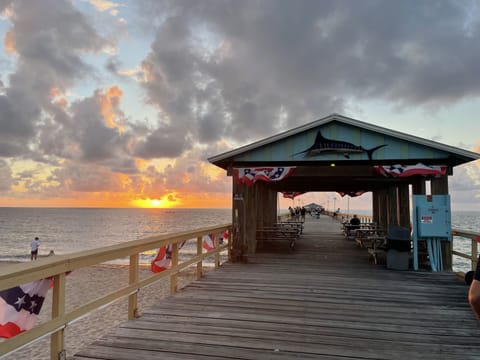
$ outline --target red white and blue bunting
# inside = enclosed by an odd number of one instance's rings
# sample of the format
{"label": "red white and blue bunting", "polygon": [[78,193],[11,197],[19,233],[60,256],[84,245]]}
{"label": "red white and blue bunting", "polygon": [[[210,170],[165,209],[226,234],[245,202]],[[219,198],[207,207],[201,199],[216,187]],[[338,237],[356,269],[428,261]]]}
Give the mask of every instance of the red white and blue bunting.
{"label": "red white and blue bunting", "polygon": [[257,168],[234,168],[233,175],[237,184],[241,184],[252,185],[257,181],[264,181],[271,182],[280,181],[290,176],[294,171],[297,167],[259,167]]}
{"label": "red white and blue bunting", "polygon": [[306,192],[282,192],[284,198],[294,199],[296,197],[305,193]]}
{"label": "red white and blue bunting", "polygon": [[386,177],[407,177],[417,175],[438,177],[445,176],[447,172],[447,166],[429,166],[419,163],[415,165],[407,165],[407,166],[396,164],[398,165],[382,166],[374,166],[375,170]]}

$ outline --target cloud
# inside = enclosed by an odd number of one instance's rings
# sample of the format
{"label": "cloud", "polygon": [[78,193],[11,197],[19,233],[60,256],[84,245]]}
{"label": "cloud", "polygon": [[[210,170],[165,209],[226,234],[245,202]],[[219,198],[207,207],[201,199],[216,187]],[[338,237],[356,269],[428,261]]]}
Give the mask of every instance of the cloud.
{"label": "cloud", "polygon": [[[81,57],[87,52],[99,52],[109,43],[98,35],[85,16],[71,5],[73,3],[48,0],[43,2],[31,1],[2,2],[0,9],[5,9],[9,5],[8,17],[12,25],[8,33],[9,45],[17,58],[15,71],[9,75],[8,84],[0,98],[0,147],[3,151],[0,155],[7,156],[29,154],[30,148],[24,144],[35,141],[35,134],[42,125],[42,113],[56,115],[58,110],[51,103],[50,90],[54,87],[64,90],[74,85],[75,81],[86,76],[91,76],[92,68]],[[23,144],[21,148],[15,145],[16,142]]]}
{"label": "cloud", "polygon": [[430,2],[328,1],[316,2],[308,1],[294,2],[288,1],[156,2],[142,3],[143,16],[150,21],[160,23],[150,54],[145,58],[144,67],[148,71],[146,88],[149,102],[161,108],[163,116],[182,122],[187,130],[205,144],[226,136],[240,142],[254,136],[269,135],[279,129],[290,128],[332,112],[345,113],[356,100],[375,99],[405,106],[441,105],[480,95],[480,87],[475,76],[480,50],[476,45],[479,36],[478,21],[469,21],[474,4],[445,1],[434,6]]}
{"label": "cloud", "polygon": [[13,183],[12,174],[9,166],[6,162],[5,160],[0,159],[0,193],[9,190]]}
{"label": "cloud", "polygon": [[[443,1],[438,3],[408,0],[402,2],[329,0],[323,1],[291,0],[162,1],[122,2],[91,0],[87,6],[81,2],[51,0],[39,1],[0,1],[0,11],[8,28],[3,33],[5,72],[0,80],[0,159],[29,159],[49,168],[52,185],[40,184],[46,179],[33,177],[25,183],[30,192],[39,192],[42,188],[52,195],[66,192],[117,192],[129,189],[144,197],[181,196],[178,191],[196,191],[229,192],[230,179],[212,169],[204,159],[232,148],[306,123],[333,112],[349,114],[361,110],[361,101],[375,101],[401,108],[439,108],[478,97],[480,93],[477,70],[480,58],[478,8],[476,2]],[[461,169],[451,183],[453,192],[471,188],[478,179],[478,171]],[[442,133],[432,133],[435,138],[441,139]],[[8,174],[1,182],[8,184]]]}

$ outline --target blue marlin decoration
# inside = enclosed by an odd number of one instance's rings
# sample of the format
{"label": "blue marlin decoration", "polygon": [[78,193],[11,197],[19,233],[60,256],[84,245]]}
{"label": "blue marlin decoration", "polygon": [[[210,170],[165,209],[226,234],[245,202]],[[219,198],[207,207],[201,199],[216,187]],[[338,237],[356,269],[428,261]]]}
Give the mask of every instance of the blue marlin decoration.
{"label": "blue marlin decoration", "polygon": [[305,154],[305,156],[312,156],[319,155],[325,153],[342,153],[346,159],[351,159],[349,154],[354,153],[367,153],[369,160],[372,160],[372,156],[373,152],[387,145],[385,144],[374,147],[370,149],[366,149],[361,146],[358,146],[348,142],[328,139],[322,136],[320,129],[318,131],[314,143],[314,144],[305,150],[294,154],[291,156],[295,156],[301,154]]}

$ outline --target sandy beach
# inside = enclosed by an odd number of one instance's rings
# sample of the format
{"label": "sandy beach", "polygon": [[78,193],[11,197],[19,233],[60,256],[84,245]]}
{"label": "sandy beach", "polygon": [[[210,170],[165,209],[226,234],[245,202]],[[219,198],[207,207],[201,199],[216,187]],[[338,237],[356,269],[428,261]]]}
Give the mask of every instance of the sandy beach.
{"label": "sandy beach", "polygon": [[[128,266],[101,265],[77,270],[67,276],[66,310],[70,311],[79,306],[118,289],[128,284]],[[72,359],[73,355],[92,342],[101,337],[123,322],[127,320],[127,297],[113,303],[102,309],[96,310],[85,317],[67,326],[65,330],[65,340],[67,355],[67,359]],[[3,358],[10,360],[50,360],[50,337],[46,337]],[[139,291],[139,309],[140,313],[163,298],[170,295],[168,279],[163,279]],[[39,317],[39,323],[47,321],[51,316],[52,291],[50,290],[46,298]],[[178,282],[180,289],[195,279],[193,268],[179,275]],[[146,267],[140,270],[140,279],[151,275],[150,268]],[[0,266],[9,266],[3,262]],[[212,268],[205,268],[206,272]]]}

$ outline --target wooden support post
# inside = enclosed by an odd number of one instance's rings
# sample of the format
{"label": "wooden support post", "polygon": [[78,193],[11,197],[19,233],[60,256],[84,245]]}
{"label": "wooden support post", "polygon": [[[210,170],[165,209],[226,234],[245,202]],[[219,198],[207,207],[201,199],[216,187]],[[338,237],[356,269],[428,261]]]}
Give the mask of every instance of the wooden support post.
{"label": "wooden support post", "polygon": [[[138,282],[139,278],[139,254],[137,253],[130,256],[129,275],[129,285],[133,284]],[[139,317],[138,310],[138,292],[129,295],[128,300],[128,319],[131,320],[135,318]]]}
{"label": "wooden support post", "polygon": [[388,191],[388,195],[387,199],[388,205],[388,226],[392,225],[397,226],[399,225],[398,206],[398,200],[397,187],[395,186],[389,186]]}
{"label": "wooden support post", "polygon": [[[196,279],[199,280],[203,275],[203,262],[201,261],[197,263],[196,275]],[[201,255],[203,251],[203,240],[201,236],[200,236],[198,237],[197,238],[197,255]]]}
{"label": "wooden support post", "polygon": [[407,183],[399,184],[398,189],[399,214],[399,225],[403,227],[411,228],[410,211],[409,187]]}
{"label": "wooden support post", "polygon": [[[453,262],[453,252],[452,254],[453,247],[451,239],[441,242],[442,256],[443,268],[448,271],[452,270]],[[448,195],[448,176],[442,176],[444,177],[434,178],[431,181],[431,191],[432,195]]]}
{"label": "wooden support post", "polygon": [[374,190],[372,193],[372,221],[376,223],[377,225],[380,224],[379,217],[379,195],[378,191]]}
{"label": "wooden support post", "polygon": [[[176,271],[178,264],[178,243],[174,243],[173,245],[172,243],[172,252],[171,265],[171,269],[175,269]],[[170,292],[171,294],[175,294],[177,292],[178,286],[177,282],[178,278],[178,276],[176,272],[170,276]]]}
{"label": "wooden support post", "polygon": [[[61,273],[53,277],[54,283],[52,298],[52,319],[54,319],[65,314],[65,300],[66,278],[66,273]],[[55,360],[66,359],[64,339],[64,327],[51,335],[50,350],[51,360]]]}
{"label": "wooden support post", "polygon": [[415,195],[425,195],[426,193],[426,186],[424,178],[423,179],[420,175],[416,175],[418,176],[415,176],[413,181],[412,182],[412,194]]}
{"label": "wooden support post", "polygon": [[257,208],[256,198],[256,194],[258,186],[260,182],[257,182],[251,186],[247,186],[245,194],[245,204],[244,229],[245,235],[244,239],[245,241],[244,245],[245,245],[244,251],[245,253],[244,257],[248,259],[248,254],[255,253],[256,241],[256,221],[257,213],[264,209]]}
{"label": "wooden support post", "polygon": [[387,203],[387,193],[386,189],[382,189],[378,191],[379,209],[379,226],[387,230],[388,223],[387,216],[388,212]]}
{"label": "wooden support post", "polygon": [[233,199],[232,218],[233,230],[231,235],[232,243],[230,260],[233,262],[243,262],[246,258],[246,232],[245,234],[246,222],[245,216],[246,208],[246,191],[247,186],[244,184],[239,184],[235,181],[233,181]]}

